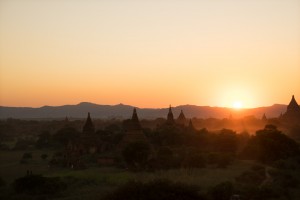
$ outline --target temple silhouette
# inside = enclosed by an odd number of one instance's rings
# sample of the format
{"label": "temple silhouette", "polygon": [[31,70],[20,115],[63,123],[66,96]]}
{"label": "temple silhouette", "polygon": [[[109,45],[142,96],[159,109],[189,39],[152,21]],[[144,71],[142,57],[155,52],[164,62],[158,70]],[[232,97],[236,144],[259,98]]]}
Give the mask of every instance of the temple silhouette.
{"label": "temple silhouette", "polygon": [[121,150],[127,145],[131,143],[138,142],[140,141],[147,142],[147,139],[143,132],[137,113],[136,108],[134,108],[133,111],[132,118],[123,122],[124,135],[119,145],[119,150]]}
{"label": "temple silhouette", "polygon": [[183,110],[181,110],[181,111],[176,121],[177,121],[177,123],[182,125],[186,125],[187,120],[183,112]]}
{"label": "temple silhouette", "polygon": [[287,109],[285,113],[280,117],[281,119],[282,120],[287,123],[299,123],[300,121],[300,108],[298,104],[295,99],[294,95],[293,95],[291,100],[288,106],[287,105]]}
{"label": "temple silhouette", "polygon": [[90,114],[88,111],[88,116],[84,125],[83,128],[82,132],[85,134],[90,134],[95,132],[95,128],[90,116]]}
{"label": "temple silhouette", "polygon": [[171,125],[175,123],[174,118],[172,111],[171,104],[169,107],[169,112],[168,112],[166,124],[167,124]]}
{"label": "temple silhouette", "polygon": [[[145,135],[138,116],[137,109],[133,107],[132,117],[123,121],[122,126],[122,136],[118,144],[115,147],[107,146],[106,142],[101,139],[101,133],[95,131],[95,127],[92,120],[91,116],[89,112],[82,128],[82,131],[79,137],[74,140],[70,141],[66,147],[64,156],[66,165],[72,168],[81,168],[85,165],[80,159],[82,155],[106,152],[109,150],[119,155],[126,146],[132,143],[139,142],[144,142],[150,144],[146,135]],[[196,130],[193,124],[191,119],[187,119],[184,114],[183,110],[181,110],[179,115],[175,120],[173,114],[171,105],[170,105],[164,122],[158,125],[156,129],[163,129],[167,130],[178,129],[183,129],[187,131],[192,131],[192,132]],[[287,127],[292,126],[300,123],[300,108],[293,95],[285,113],[281,114],[277,119],[283,123],[281,124]],[[104,162],[114,163],[114,157],[107,157],[97,160],[106,163]],[[269,123],[269,119],[267,117],[265,113],[264,113],[261,119],[264,123]],[[66,117],[66,124],[68,123],[68,119]]]}

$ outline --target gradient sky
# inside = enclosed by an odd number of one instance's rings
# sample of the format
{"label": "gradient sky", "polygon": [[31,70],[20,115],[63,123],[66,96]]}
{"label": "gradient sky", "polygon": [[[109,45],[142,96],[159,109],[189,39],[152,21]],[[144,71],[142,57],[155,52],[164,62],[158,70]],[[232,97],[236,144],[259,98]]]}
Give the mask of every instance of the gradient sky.
{"label": "gradient sky", "polygon": [[127,0],[111,0],[107,1],[87,0],[0,0],[0,106],[33,106],[75,104],[85,101],[101,104],[115,104],[122,103],[142,107],[167,107],[170,103],[174,106],[185,104],[220,106],[232,106],[237,100],[245,107],[267,106],[276,103],[288,103],[293,93],[300,103],[300,0],[292,0],[151,0],[147,1]]}

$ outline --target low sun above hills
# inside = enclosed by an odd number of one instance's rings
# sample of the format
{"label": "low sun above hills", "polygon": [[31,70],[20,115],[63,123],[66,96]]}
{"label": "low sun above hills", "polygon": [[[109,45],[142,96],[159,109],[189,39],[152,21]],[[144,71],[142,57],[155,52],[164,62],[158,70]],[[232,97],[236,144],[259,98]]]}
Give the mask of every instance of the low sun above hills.
{"label": "low sun above hills", "polygon": [[3,0],[0,4],[0,106],[32,107],[70,105],[85,101],[105,105],[115,105],[121,102],[125,104],[146,108],[162,108],[168,105],[196,105],[226,107],[238,109],[284,104],[289,101],[290,93],[300,97],[300,58],[300,11],[299,0],[271,1],[252,0],[238,1],[227,0],[221,1],[128,1],[59,1],[45,0],[41,1]]}

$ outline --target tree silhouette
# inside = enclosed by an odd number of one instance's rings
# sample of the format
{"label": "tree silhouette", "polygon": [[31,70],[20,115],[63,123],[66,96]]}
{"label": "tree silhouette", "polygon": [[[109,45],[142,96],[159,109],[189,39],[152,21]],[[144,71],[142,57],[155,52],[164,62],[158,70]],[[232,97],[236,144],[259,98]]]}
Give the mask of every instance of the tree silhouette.
{"label": "tree silhouette", "polygon": [[244,157],[264,162],[270,162],[275,161],[281,159],[285,159],[299,154],[299,148],[298,144],[287,136],[282,133],[273,125],[266,125],[264,129],[256,131],[256,135],[251,137],[249,141],[242,154]]}
{"label": "tree silhouette", "polygon": [[122,152],[123,154],[124,159],[128,166],[129,167],[136,170],[143,169],[146,165],[150,155],[150,147],[148,143],[140,141],[140,142],[129,143]]}

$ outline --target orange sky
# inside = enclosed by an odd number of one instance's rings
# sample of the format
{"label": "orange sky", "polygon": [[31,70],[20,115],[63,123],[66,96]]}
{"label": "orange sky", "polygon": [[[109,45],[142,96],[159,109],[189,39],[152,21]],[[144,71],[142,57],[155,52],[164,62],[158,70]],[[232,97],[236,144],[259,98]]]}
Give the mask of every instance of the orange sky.
{"label": "orange sky", "polygon": [[293,93],[300,103],[300,0],[224,0],[208,1],[200,0],[174,1],[168,0],[154,1],[114,0],[108,1],[84,0],[64,0],[60,1],[46,0],[0,0],[0,106],[33,106],[75,104],[85,101],[101,104],[115,104],[122,103],[142,107],[166,107],[170,104],[174,105],[191,104],[217,106],[231,106],[239,102],[245,107],[267,106],[276,103],[288,103]]}

